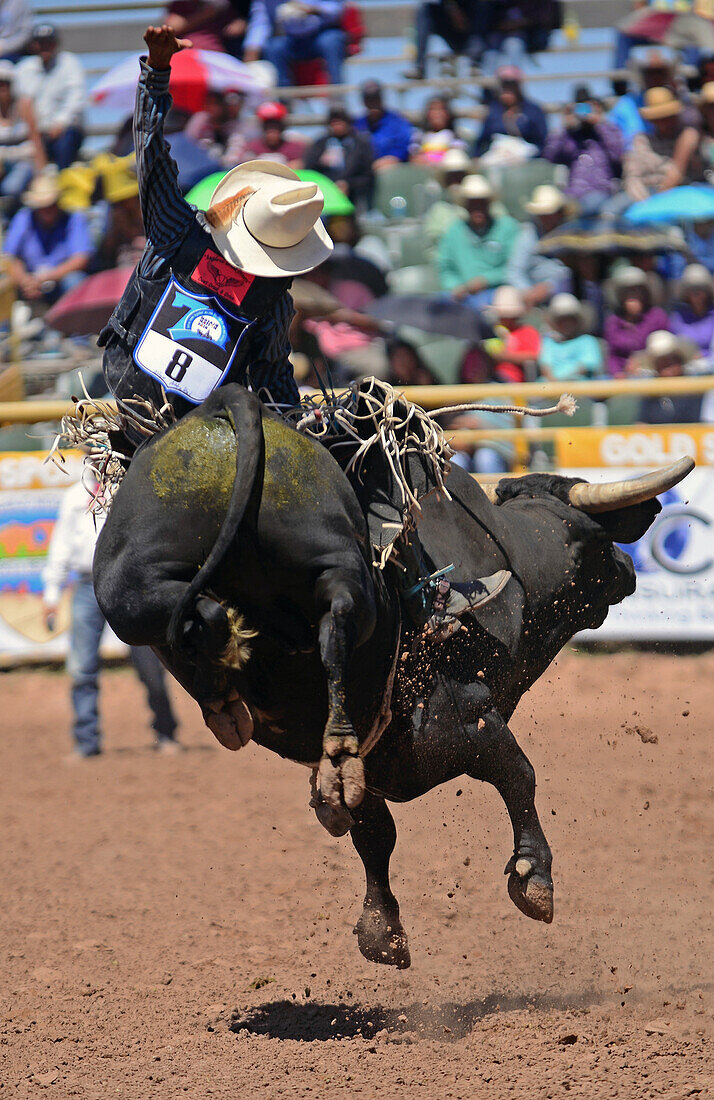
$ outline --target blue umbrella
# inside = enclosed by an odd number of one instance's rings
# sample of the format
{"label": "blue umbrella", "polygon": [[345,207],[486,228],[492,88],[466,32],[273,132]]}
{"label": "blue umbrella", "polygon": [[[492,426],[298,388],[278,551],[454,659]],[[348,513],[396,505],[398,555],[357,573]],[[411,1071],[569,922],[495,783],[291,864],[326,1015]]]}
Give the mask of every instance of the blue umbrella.
{"label": "blue umbrella", "polygon": [[648,223],[653,224],[671,223],[714,219],[714,188],[703,185],[697,186],[684,186],[661,192],[634,204],[625,212],[624,218],[632,224]]}

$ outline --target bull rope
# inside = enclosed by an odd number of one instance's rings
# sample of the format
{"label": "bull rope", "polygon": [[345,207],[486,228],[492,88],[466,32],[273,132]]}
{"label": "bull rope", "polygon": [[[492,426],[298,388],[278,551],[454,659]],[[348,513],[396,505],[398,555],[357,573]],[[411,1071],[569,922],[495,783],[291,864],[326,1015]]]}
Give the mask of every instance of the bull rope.
{"label": "bull rope", "polygon": [[[379,558],[373,564],[383,570],[390,557],[397,539],[408,525],[416,521],[422,511],[420,500],[411,487],[407,469],[407,458],[412,453],[428,463],[434,484],[430,492],[443,493],[449,501],[451,496],[445,484],[454,452],[442,427],[435,417],[463,412],[481,411],[542,417],[560,412],[572,416],[578,406],[571,395],[563,394],[556,405],[544,409],[502,404],[468,403],[436,409],[431,414],[408,400],[390,384],[374,377],[354,383],[341,395],[324,391],[321,396],[304,398],[301,406],[282,414],[296,429],[327,445],[329,449],[357,444],[357,450],[346,465],[340,463],[345,473],[356,477],[362,482],[361,472],[368,453],[375,446],[380,449],[387,462],[399,492],[404,517],[402,523],[384,525],[393,528],[394,536],[387,546],[375,548]],[[366,412],[357,412],[359,401],[368,407]],[[339,436],[347,434],[349,440],[341,440]]]}
{"label": "bull rope", "polygon": [[[352,384],[342,395],[324,390],[321,395],[305,395],[299,405],[287,410],[272,400],[269,391],[261,391],[265,404],[296,430],[333,449],[343,446],[357,447],[347,463],[340,463],[345,473],[363,483],[362,472],[369,451],[378,446],[387,463],[399,493],[403,523],[386,524],[395,534],[388,546],[375,548],[379,559],[374,564],[383,570],[401,533],[417,520],[423,508],[408,476],[408,459],[411,454],[427,465],[434,487],[428,491],[440,493],[452,500],[445,483],[454,451],[436,417],[474,411],[542,417],[557,413],[572,415],[578,406],[571,395],[563,394],[556,405],[547,408],[483,403],[463,403],[427,412],[389,384],[373,377]],[[164,390],[160,408],[144,398],[116,399],[116,409],[108,402],[90,397],[80,373],[84,397],[75,399],[75,411],[64,416],[47,459],[62,468],[65,462],[61,444],[85,450],[85,465],[94,476],[96,487],[91,494],[90,512],[107,513],[132,457],[117,449],[112,439],[130,428],[147,438],[164,431],[177,420]]]}

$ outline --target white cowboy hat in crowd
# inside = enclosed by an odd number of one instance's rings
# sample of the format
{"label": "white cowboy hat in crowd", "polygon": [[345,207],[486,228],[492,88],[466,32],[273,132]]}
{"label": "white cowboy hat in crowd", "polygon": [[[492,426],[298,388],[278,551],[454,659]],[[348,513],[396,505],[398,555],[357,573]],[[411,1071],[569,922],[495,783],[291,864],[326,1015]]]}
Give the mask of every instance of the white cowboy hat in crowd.
{"label": "white cowboy hat in crowd", "polygon": [[637,289],[649,290],[649,281],[646,273],[640,268],[633,266],[629,266],[621,269],[612,276],[612,287],[618,293],[626,290]]}
{"label": "white cowboy hat in crowd", "polygon": [[566,317],[576,317],[582,321],[584,315],[582,304],[573,294],[567,293],[558,293],[552,299],[548,311],[548,316],[554,319]]}
{"label": "white cowboy hat in crowd", "polygon": [[455,172],[459,172],[468,173],[473,166],[473,162],[466,152],[460,148],[451,148],[446,151],[441,159],[438,163],[438,169],[441,174],[445,175]]}
{"label": "white cowboy hat in crowd", "polygon": [[491,201],[494,197],[494,193],[490,183],[484,176],[473,174],[465,177],[459,187],[459,199],[464,204],[471,200],[481,200],[485,199]]}
{"label": "white cowboy hat in crowd", "polygon": [[214,242],[225,259],[235,267],[257,276],[282,277],[304,274],[321,264],[333,250],[333,243],[320,220],[324,204],[322,192],[316,184],[303,182],[291,168],[271,161],[253,159],[229,171],[214,190],[206,215]]}
{"label": "white cowboy hat in crowd", "polygon": [[681,292],[691,289],[706,289],[712,295],[714,295],[714,280],[710,272],[704,265],[695,263],[687,266],[684,270],[681,277],[679,286]]}
{"label": "white cowboy hat in crowd", "polygon": [[641,365],[646,370],[657,373],[657,365],[659,361],[673,357],[681,361],[682,365],[694,364],[701,357],[701,352],[694,342],[665,330],[657,330],[649,335],[641,359]]}
{"label": "white cowboy hat in crowd", "polygon": [[566,196],[556,187],[550,184],[543,184],[535,187],[529,201],[524,203],[525,210],[531,215],[550,215],[562,210],[568,203]]}
{"label": "white cowboy hat in crowd", "polygon": [[500,317],[516,318],[523,316],[526,310],[525,304],[521,292],[515,287],[505,285],[499,287],[495,290],[492,303],[490,308],[492,312]]}
{"label": "white cowboy hat in crowd", "polygon": [[682,354],[682,342],[677,336],[670,332],[665,330],[658,330],[649,334],[646,341],[645,351],[647,355],[653,359],[657,359],[667,357],[675,354],[679,355]]}
{"label": "white cowboy hat in crowd", "polygon": [[39,174],[34,178],[22,196],[22,201],[25,206],[34,210],[50,207],[58,201],[60,192],[56,173]]}

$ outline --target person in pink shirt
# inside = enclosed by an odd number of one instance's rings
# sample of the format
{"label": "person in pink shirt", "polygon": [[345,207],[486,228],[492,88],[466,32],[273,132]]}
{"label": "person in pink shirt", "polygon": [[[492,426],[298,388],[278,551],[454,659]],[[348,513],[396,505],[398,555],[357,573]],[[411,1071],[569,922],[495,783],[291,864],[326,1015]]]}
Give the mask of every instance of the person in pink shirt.
{"label": "person in pink shirt", "polygon": [[286,164],[295,170],[303,167],[303,159],[307,143],[296,137],[285,136],[285,119],[288,113],[287,107],[279,101],[263,102],[256,110],[255,114],[262,126],[262,133],[246,144],[246,159],[266,159]]}

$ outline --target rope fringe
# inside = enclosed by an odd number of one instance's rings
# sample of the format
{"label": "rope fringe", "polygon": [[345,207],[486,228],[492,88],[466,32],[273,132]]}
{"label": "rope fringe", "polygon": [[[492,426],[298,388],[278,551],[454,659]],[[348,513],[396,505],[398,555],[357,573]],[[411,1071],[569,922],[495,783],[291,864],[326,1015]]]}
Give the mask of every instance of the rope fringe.
{"label": "rope fringe", "polygon": [[163,431],[176,421],[175,415],[163,390],[163,405],[159,409],[151,402],[139,397],[116,401],[116,411],[108,402],[90,398],[81,373],[79,377],[84,394],[83,398],[75,399],[75,411],[62,418],[59,431],[44,462],[52,461],[64,473],[65,459],[60,445],[86,450],[84,465],[94,476],[98,488],[89,494],[92,498],[89,509],[94,514],[109,513],[114,496],[120,484],[131,458],[115,448],[112,443],[111,433],[123,433],[128,426],[148,438]]}
{"label": "rope fringe", "polygon": [[[296,430],[333,449],[346,445],[355,449],[348,462],[340,464],[347,475],[363,484],[362,473],[366,458],[375,446],[383,454],[396,485],[404,518],[402,524],[385,524],[396,531],[388,546],[375,548],[378,556],[375,566],[383,570],[389,559],[396,541],[406,528],[417,520],[423,508],[409,480],[408,459],[412,454],[428,467],[433,490],[452,500],[445,483],[454,452],[435,417],[470,411],[483,411],[525,416],[543,417],[559,412],[571,417],[578,407],[572,395],[563,394],[556,405],[540,409],[524,406],[469,403],[434,410],[431,414],[407,399],[387,383],[372,377],[353,384],[341,396],[330,390],[304,397],[299,405],[287,410],[272,400],[268,391],[261,391],[265,404]],[[75,400],[75,412],[62,418],[60,430],[45,461],[52,461],[62,470],[65,460],[60,448],[61,444],[86,450],[85,464],[98,483],[89,508],[94,514],[108,513],[131,457],[114,448],[112,434],[124,433],[128,426],[147,438],[166,430],[177,419],[163,389],[161,408],[140,397],[116,401],[116,411],[108,402],[91,398],[80,375],[84,397]]]}

